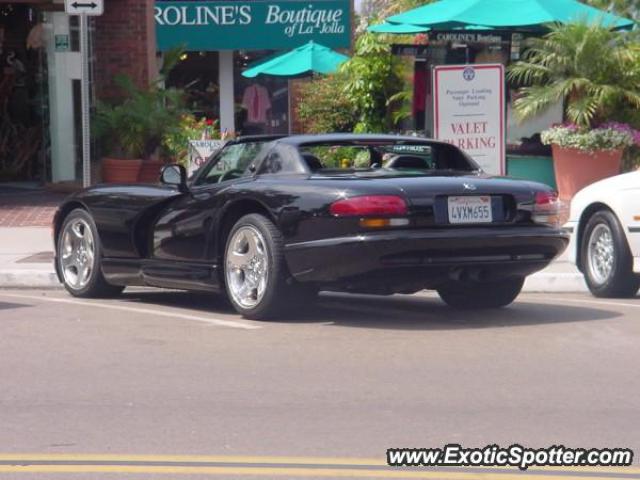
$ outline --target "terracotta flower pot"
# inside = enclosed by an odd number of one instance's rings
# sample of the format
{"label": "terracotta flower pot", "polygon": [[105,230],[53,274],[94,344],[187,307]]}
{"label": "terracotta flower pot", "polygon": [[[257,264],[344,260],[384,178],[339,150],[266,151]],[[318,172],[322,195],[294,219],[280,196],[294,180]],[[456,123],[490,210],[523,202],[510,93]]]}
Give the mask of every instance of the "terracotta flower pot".
{"label": "terracotta flower pot", "polygon": [[102,158],[102,180],[106,183],[137,183],[142,161],[141,159],[128,159]]}
{"label": "terracotta flower pot", "polygon": [[553,144],[552,148],[556,180],[560,199],[565,202],[569,202],[578,191],[590,184],[605,178],[616,175],[620,172],[623,150],[602,150],[590,152],[572,148],[566,148]]}
{"label": "terracotta flower pot", "polygon": [[160,177],[160,173],[161,169],[164,165],[164,162],[160,160],[146,160],[142,162],[142,164],[138,176],[138,183],[149,183],[154,184],[159,183]]}

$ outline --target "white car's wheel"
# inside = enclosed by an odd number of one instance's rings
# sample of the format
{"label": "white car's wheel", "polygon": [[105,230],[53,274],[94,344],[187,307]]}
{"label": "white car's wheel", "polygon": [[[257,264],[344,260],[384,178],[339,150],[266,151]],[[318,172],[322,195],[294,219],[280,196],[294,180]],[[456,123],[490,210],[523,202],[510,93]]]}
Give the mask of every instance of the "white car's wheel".
{"label": "white car's wheel", "polygon": [[622,228],[615,215],[610,210],[600,210],[589,219],[583,233],[580,251],[581,263],[587,285],[594,295],[600,297],[630,297],[636,294],[640,285],[640,279],[633,273],[632,266],[633,260]]}

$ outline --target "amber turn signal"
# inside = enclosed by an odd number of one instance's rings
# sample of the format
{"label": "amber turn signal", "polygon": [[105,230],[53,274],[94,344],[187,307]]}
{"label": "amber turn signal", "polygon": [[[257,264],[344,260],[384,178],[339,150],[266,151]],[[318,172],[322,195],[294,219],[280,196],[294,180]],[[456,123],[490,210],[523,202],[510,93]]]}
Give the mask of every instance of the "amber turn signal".
{"label": "amber turn signal", "polygon": [[405,226],[409,224],[409,220],[405,218],[362,218],[359,223],[361,227],[366,228],[381,228],[399,226]]}

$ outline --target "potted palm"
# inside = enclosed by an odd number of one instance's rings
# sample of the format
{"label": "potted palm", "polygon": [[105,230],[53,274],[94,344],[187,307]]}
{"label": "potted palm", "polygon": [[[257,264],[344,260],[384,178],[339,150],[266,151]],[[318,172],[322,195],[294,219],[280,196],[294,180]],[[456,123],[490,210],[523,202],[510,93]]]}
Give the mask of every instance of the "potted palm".
{"label": "potted palm", "polygon": [[146,87],[139,87],[127,75],[119,75],[113,80],[125,95],[117,104],[98,103],[95,117],[96,133],[103,149],[107,154],[102,160],[102,170],[103,182],[112,183],[157,182],[163,162],[159,158],[163,138],[168,131],[175,129],[184,113],[183,91],[164,87],[165,74],[176,64],[181,52],[180,48],[166,53],[163,69],[157,79]]}
{"label": "potted palm", "polygon": [[533,117],[552,105],[563,101],[567,123],[553,126],[542,133],[542,142],[552,146],[554,166],[560,197],[567,202],[577,191],[597,180],[620,173],[623,151],[635,142],[633,129],[627,125],[610,122],[619,119],[630,109],[640,109],[640,56],[628,33],[609,30],[606,25],[579,23],[553,26],[548,34],[542,38],[529,38],[522,60],[509,67],[508,78],[514,85],[524,85],[514,105],[516,114],[522,119]]}
{"label": "potted palm", "polygon": [[115,80],[126,94],[125,99],[115,105],[99,103],[96,113],[96,131],[107,154],[102,160],[103,181],[110,183],[154,182],[158,180],[162,163],[158,158],[158,151],[165,133],[179,122],[182,111],[182,92],[174,89],[165,89],[155,84],[143,89],[137,87],[128,76],[120,76]]}

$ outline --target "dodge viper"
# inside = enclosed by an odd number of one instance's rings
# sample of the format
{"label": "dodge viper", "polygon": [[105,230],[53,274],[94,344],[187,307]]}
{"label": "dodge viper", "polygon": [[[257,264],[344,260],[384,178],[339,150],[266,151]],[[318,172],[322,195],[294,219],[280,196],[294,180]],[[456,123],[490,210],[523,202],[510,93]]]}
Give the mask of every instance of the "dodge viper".
{"label": "dodge viper", "polygon": [[545,267],[568,246],[568,235],[559,227],[557,193],[543,184],[486,175],[468,155],[448,143],[412,137],[384,135],[327,134],[329,135],[248,137],[229,142],[189,179],[182,165],[166,165],[158,185],[97,185],[72,195],[57,210],[53,227],[56,247],[55,266],[59,279],[73,296],[84,297],[118,295],[126,286],[144,286],[225,293],[235,309],[247,318],[266,319],[314,299],[319,290],[375,294],[413,293],[425,289],[435,289],[446,304],[461,308],[495,308],[509,305],[519,294],[526,276]]}

